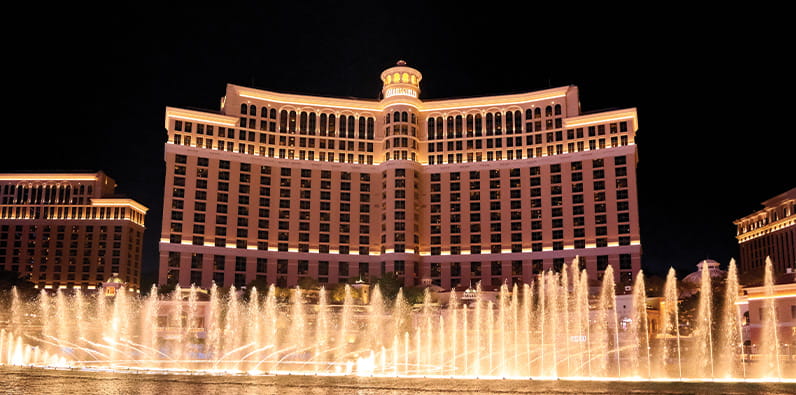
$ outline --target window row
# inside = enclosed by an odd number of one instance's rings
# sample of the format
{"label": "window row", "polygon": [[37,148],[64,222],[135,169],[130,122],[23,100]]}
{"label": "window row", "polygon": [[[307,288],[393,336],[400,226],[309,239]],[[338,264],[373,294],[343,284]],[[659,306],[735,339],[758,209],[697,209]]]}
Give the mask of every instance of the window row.
{"label": "window row", "polygon": [[540,107],[525,110],[525,119],[523,120],[523,112],[518,110],[514,111],[488,113],[484,114],[472,114],[441,117],[429,117],[427,121],[428,140],[446,138],[477,137],[484,135],[486,136],[506,134],[523,133],[523,123],[526,128],[525,132],[529,132],[553,129],[560,129],[562,125],[562,109],[561,104],[545,107],[545,117],[557,117],[544,120],[544,129],[542,125],[542,111]]}
{"label": "window row", "polygon": [[5,184],[2,188],[0,195],[0,201],[3,204],[81,204],[88,203],[88,199],[93,195],[93,185],[62,185],[58,184],[50,185],[40,185],[36,186]]}
{"label": "window row", "polygon": [[[504,146],[507,148],[547,144],[561,142],[566,140],[581,139],[585,138],[581,127],[580,129],[567,130],[566,137],[563,131],[556,131],[552,132],[531,134],[524,136],[500,137],[481,139],[474,139],[456,140],[444,142],[433,142],[427,144],[428,152],[438,152],[460,150],[503,148]],[[621,145],[626,145],[627,136],[620,136],[610,140],[612,146],[620,143],[621,140],[626,142]],[[598,140],[594,140],[594,147],[590,143],[589,148],[594,149],[598,147],[605,148],[606,140],[602,139],[602,143]],[[586,148],[582,141],[580,150]],[[591,132],[589,137],[595,137]]]}

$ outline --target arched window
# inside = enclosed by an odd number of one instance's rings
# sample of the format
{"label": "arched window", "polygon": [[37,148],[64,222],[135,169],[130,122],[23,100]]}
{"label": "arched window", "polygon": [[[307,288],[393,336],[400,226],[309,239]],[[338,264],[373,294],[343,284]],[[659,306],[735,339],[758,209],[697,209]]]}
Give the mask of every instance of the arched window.
{"label": "arched window", "polygon": [[289,116],[289,120],[288,127],[289,133],[295,133],[296,129],[296,121],[297,113],[294,111],[290,111]]}
{"label": "arched window", "polygon": [[387,124],[391,123],[391,114],[389,113],[386,114],[385,123]]}
{"label": "arched window", "polygon": [[305,111],[300,113],[299,124],[299,130],[302,134],[306,132],[307,130],[308,119],[308,115]]}
{"label": "arched window", "polygon": [[375,120],[372,116],[367,119],[367,139],[371,139],[370,140],[374,139],[375,127]]}
{"label": "arched window", "polygon": [[554,110],[554,114],[557,115],[561,115],[562,111],[562,108],[560,104],[556,104]]}
{"label": "arched window", "polygon": [[280,132],[285,133],[287,130],[287,125],[288,113],[286,110],[282,110],[281,112],[280,110]]}
{"label": "arched window", "polygon": [[499,113],[495,113],[495,134],[501,134],[502,132],[502,117],[501,113],[497,112]]}
{"label": "arched window", "polygon": [[515,131],[519,133],[522,132],[522,126],[521,111],[518,110],[514,112],[514,121]]}
{"label": "arched window", "polygon": [[534,110],[534,117],[539,118],[541,117],[541,109],[540,107],[536,107]]}
{"label": "arched window", "polygon": [[442,117],[440,117],[436,119],[436,127],[437,139],[441,139],[443,136],[443,127],[444,121]]}
{"label": "arched window", "polygon": [[513,113],[509,111],[510,112],[506,112],[506,130],[507,134],[512,134],[513,132]]}
{"label": "arched window", "polygon": [[247,105],[248,104],[242,103],[240,107],[240,110],[241,114],[247,114],[248,110],[247,111],[248,107]]}
{"label": "arched window", "polygon": [[348,119],[348,137],[350,138],[354,138],[355,136],[355,120],[354,116],[349,116]]}
{"label": "arched window", "polygon": [[408,113],[406,112],[402,112],[401,115],[401,121],[404,122],[408,122]]}
{"label": "arched window", "polygon": [[259,115],[263,118],[267,118],[268,116],[268,108],[264,106],[262,107],[261,108],[261,115]]}
{"label": "arched window", "polygon": [[529,120],[533,118],[533,112],[531,108],[527,108],[525,112],[525,116],[526,120]]}
{"label": "arched window", "polygon": [[545,116],[552,116],[553,111],[551,106],[547,105],[545,109]]}
{"label": "arched window", "polygon": [[435,135],[435,119],[433,118],[429,118],[427,122],[427,126],[428,138],[429,140],[433,140]]}
{"label": "arched window", "polygon": [[321,112],[319,121],[320,125],[320,133],[321,137],[326,135],[327,127],[327,114]]}
{"label": "arched window", "polygon": [[277,109],[274,108],[270,109],[270,114],[269,118],[274,119],[276,119],[276,110]]}
{"label": "arched window", "polygon": [[254,116],[256,116],[256,113],[257,109],[255,105],[251,105],[249,109],[249,115]]}
{"label": "arched window", "polygon": [[467,137],[472,137],[473,135],[474,126],[473,119],[473,115],[469,113],[466,117],[466,133]]}
{"label": "arched window", "polygon": [[341,115],[339,119],[339,128],[340,136],[342,137],[346,137],[347,135],[347,120],[348,116],[344,115]]}
{"label": "arched window", "polygon": [[476,114],[475,117],[475,136],[479,138],[482,134],[482,118],[481,114]]}
{"label": "arched window", "polygon": [[359,120],[358,133],[358,137],[364,139],[366,135],[366,121],[365,117],[360,117]]}
{"label": "arched window", "polygon": [[463,120],[461,115],[457,115],[455,121],[455,125],[456,137],[462,137]]}
{"label": "arched window", "polygon": [[328,135],[331,136],[335,136],[336,121],[336,117],[334,114],[330,114],[328,120]]}
{"label": "arched window", "polygon": [[316,128],[316,112],[315,114],[314,112],[309,114],[309,119],[308,128],[309,134],[314,135],[315,135]]}

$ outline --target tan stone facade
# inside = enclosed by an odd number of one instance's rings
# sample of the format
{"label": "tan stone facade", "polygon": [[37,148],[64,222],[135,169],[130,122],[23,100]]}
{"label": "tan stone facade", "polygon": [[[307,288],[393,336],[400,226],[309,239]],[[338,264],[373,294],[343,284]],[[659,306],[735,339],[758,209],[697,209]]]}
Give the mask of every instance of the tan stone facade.
{"label": "tan stone facade", "polygon": [[633,140],[638,126],[635,108],[580,115],[578,89],[572,86],[514,95],[424,101],[420,99],[420,72],[401,63],[381,73],[384,88],[380,100],[343,99],[276,93],[229,84],[219,112],[166,108],[165,181],[164,208],[158,283],[244,285],[258,279],[292,288],[305,275],[325,284],[380,277],[393,271],[408,285],[434,284],[446,289],[480,281],[486,286],[530,281],[544,270],[555,269],[577,257],[593,278],[598,279],[610,264],[619,283],[629,285],[640,268],[641,249],[636,188],[636,147]]}
{"label": "tan stone facade", "polygon": [[115,273],[125,280],[129,289],[137,291],[140,283],[144,224],[147,208],[131,199],[114,196],[115,181],[102,172],[94,173],[0,174],[0,268],[20,273],[41,289],[77,288],[94,289]]}
{"label": "tan stone facade", "polygon": [[774,273],[786,273],[786,268],[796,268],[796,187],[762,203],[764,208],[754,213],[735,221],[740,252],[739,265],[741,273],[753,271],[762,271],[766,258],[770,257],[774,266]]}

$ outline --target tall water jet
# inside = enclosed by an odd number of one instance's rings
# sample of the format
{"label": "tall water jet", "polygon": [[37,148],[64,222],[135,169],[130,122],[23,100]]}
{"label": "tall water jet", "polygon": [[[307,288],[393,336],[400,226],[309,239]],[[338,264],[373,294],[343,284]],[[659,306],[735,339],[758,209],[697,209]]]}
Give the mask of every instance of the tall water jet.
{"label": "tall water jet", "polygon": [[546,345],[547,341],[546,337],[547,333],[545,323],[547,319],[546,308],[546,276],[542,272],[535,282],[536,284],[536,301],[534,311],[535,320],[533,329],[538,335],[538,344],[535,358],[537,367],[535,375],[544,376],[548,374],[545,365],[545,354],[547,347]]}
{"label": "tall water jet", "polygon": [[[107,316],[97,316],[101,319],[105,317],[102,334],[100,340],[104,342],[107,348],[108,353],[108,360],[113,361],[119,360],[123,351],[119,344],[120,339],[129,339],[129,327],[128,318],[130,314],[130,310],[127,303],[127,293],[123,286],[116,291],[112,299],[110,311],[106,312]],[[98,295],[96,300],[101,301],[102,310],[105,310],[105,299],[111,299]]]}
{"label": "tall water jet", "polygon": [[75,314],[73,319],[77,327],[76,330],[75,335],[77,339],[82,339],[88,336],[88,322],[89,318],[87,315],[87,306],[83,292],[80,288],[74,291],[74,306],[73,310]]}
{"label": "tall water jet", "polygon": [[774,284],[774,279],[773,264],[769,256],[765,261],[763,289],[764,293],[762,307],[760,311],[761,317],[759,355],[760,353],[760,367],[762,370],[758,374],[764,377],[777,378],[781,377],[781,366],[780,357],[778,325]]}
{"label": "tall water jet", "polygon": [[743,348],[743,326],[738,304],[740,292],[736,263],[734,259],[731,259],[728,268],[725,286],[724,299],[722,308],[720,337],[716,354],[722,357],[718,359],[717,371],[722,373],[723,378],[746,377]]}
{"label": "tall water jet", "polygon": [[[431,294],[429,288],[425,288],[421,312],[422,322],[422,335],[417,338],[419,365],[430,366],[432,363],[433,341],[434,328],[433,323]],[[423,347],[423,340],[424,338],[426,347]]]}
{"label": "tall water jet", "polygon": [[245,303],[242,307],[243,315],[243,320],[242,324],[245,329],[245,337],[242,343],[249,346],[242,358],[240,369],[248,371],[250,367],[249,361],[255,360],[260,356],[264,346],[261,341],[263,337],[263,315],[261,311],[260,298],[258,289],[253,285],[248,291],[248,296]]}
{"label": "tall water jet", "polygon": [[56,290],[55,304],[55,308],[54,312],[56,325],[55,335],[59,343],[67,342],[70,337],[70,325],[66,324],[72,319],[69,309],[68,303],[66,297],[61,289]]}
{"label": "tall water jet", "polygon": [[219,289],[213,282],[210,289],[210,300],[208,316],[210,317],[206,327],[207,337],[206,341],[207,345],[207,352],[210,359],[217,359],[223,354],[222,345],[222,327],[221,327],[223,316],[222,302]]}
{"label": "tall water jet", "polygon": [[602,332],[598,333],[597,342],[604,342],[600,347],[603,354],[601,358],[601,369],[604,375],[610,375],[610,366],[613,362],[616,371],[615,375],[620,377],[621,373],[618,316],[616,305],[616,294],[613,267],[609,264],[604,272],[598,307],[598,326]]}
{"label": "tall water jet", "polygon": [[53,324],[53,320],[51,316],[51,311],[52,309],[49,296],[46,291],[42,289],[38,297],[38,305],[39,309],[38,313],[41,318],[40,318],[42,330],[42,336],[45,338],[52,338],[55,334],[55,329]]}
{"label": "tall water jet", "polygon": [[347,346],[351,339],[349,339],[349,331],[353,328],[351,324],[353,316],[353,298],[351,286],[346,283],[344,290],[344,301],[338,324],[339,326],[339,331],[336,337],[335,361],[338,361],[347,354]]}
{"label": "tall water jet", "polygon": [[520,300],[518,284],[515,282],[513,286],[511,301],[510,305],[511,311],[510,317],[511,321],[511,332],[512,334],[511,341],[508,346],[512,349],[513,353],[512,367],[510,374],[514,376],[518,376],[519,372],[518,368],[520,363],[519,359],[520,357],[519,353],[521,348],[520,335],[520,319],[519,314],[520,308],[519,304]]}
{"label": "tall water jet", "polygon": [[[186,334],[188,341],[191,345],[195,344],[198,340],[196,336],[198,324],[198,296],[196,286],[191,285],[188,295],[187,315]],[[194,359],[193,354],[189,358]],[[189,356],[185,356],[187,359]]]}
{"label": "tall water jet", "polygon": [[549,345],[548,351],[549,361],[547,375],[551,377],[558,377],[558,371],[559,355],[558,350],[559,338],[561,333],[560,326],[560,321],[561,315],[559,302],[560,302],[560,276],[552,270],[549,270],[546,275],[546,283],[545,287],[546,295],[545,299],[546,301],[545,317],[546,323],[545,332],[546,330],[546,339]]}
{"label": "tall water jet", "polygon": [[555,273],[555,280],[554,284],[555,290],[555,309],[558,323],[556,332],[555,347],[557,358],[557,365],[556,374],[558,377],[570,374],[569,370],[570,366],[569,351],[568,347],[569,345],[569,293],[568,284],[567,265],[563,264],[561,270]]}
{"label": "tall water jet", "polygon": [[579,337],[580,365],[580,375],[592,376],[592,352],[590,339],[592,335],[591,330],[589,304],[589,296],[588,275],[585,268],[580,272],[576,295],[576,302],[575,307],[577,314],[577,318],[580,328]]}
{"label": "tall water jet", "polygon": [[170,337],[172,341],[171,342],[170,354],[176,359],[180,360],[184,359],[184,351],[186,346],[185,341],[185,315],[184,310],[186,306],[182,303],[182,289],[178,284],[172,293],[171,300],[171,316],[169,320],[169,330],[173,333]]}
{"label": "tall water jet", "polygon": [[20,331],[23,325],[24,307],[20,298],[18,290],[16,286],[13,286],[11,290],[10,317],[10,332],[16,334]]}
{"label": "tall water jet", "polygon": [[633,370],[632,376],[644,376],[648,378],[652,378],[648,320],[646,301],[646,292],[643,271],[640,270],[637,275],[633,286],[631,319],[630,328],[630,342],[632,349],[630,352],[630,364]]}
{"label": "tall water jet", "polygon": [[[279,318],[279,313],[277,303],[277,293],[275,285],[271,284],[264,302],[263,311],[265,319],[265,344],[273,349],[279,349],[280,341],[278,336]],[[267,368],[274,368],[275,364],[270,364]]]}
{"label": "tall water jet", "polygon": [[459,366],[458,361],[459,343],[459,309],[459,303],[455,292],[452,291],[450,297],[448,304],[448,308],[450,320],[449,330],[450,334],[447,338],[449,338],[450,342],[448,346],[451,354],[450,359],[450,375],[457,375]]}
{"label": "tall water jet", "polygon": [[502,356],[499,360],[499,375],[504,376],[506,375],[506,362],[508,358],[507,347],[509,318],[507,314],[509,311],[509,303],[510,299],[509,295],[508,286],[505,282],[501,285],[499,293],[498,316],[497,330],[499,333],[498,340],[498,353]]}
{"label": "tall water jet", "polygon": [[[304,308],[304,301],[303,292],[300,287],[296,287],[292,296],[292,300],[290,314],[291,322],[290,329],[290,333],[297,334],[303,334],[305,330],[306,320]],[[295,350],[299,351],[303,350],[306,344],[305,336],[291,336],[292,344]]]}
{"label": "tall water jet", "polygon": [[237,355],[239,350],[242,345],[242,340],[244,336],[242,324],[243,319],[242,316],[241,305],[236,287],[231,286],[227,294],[227,302],[224,327],[223,332],[223,351],[222,358],[229,359],[234,359]]}
{"label": "tall water jet", "polygon": [[664,369],[669,372],[672,365],[676,368],[677,378],[682,378],[682,364],[680,324],[679,319],[679,312],[677,282],[674,268],[670,268],[667,275],[664,290],[664,304],[662,308],[663,322],[662,329],[663,349],[662,356]]}
{"label": "tall water jet", "polygon": [[146,357],[151,361],[155,361],[157,357],[156,351],[157,343],[159,308],[157,288],[154,284],[145,300],[142,308],[140,328],[142,328],[141,335],[141,342],[149,352]]}
{"label": "tall water jet", "polygon": [[387,339],[391,339],[390,335],[385,333],[384,322],[385,309],[384,302],[378,283],[371,292],[367,328],[371,331],[370,344],[371,349],[378,350],[384,345]]}
{"label": "tall water jet", "polygon": [[326,350],[329,345],[329,323],[328,300],[327,293],[324,286],[320,288],[319,295],[318,310],[316,319],[315,332],[315,342],[316,346],[315,355],[316,362],[314,370],[317,372],[322,371],[321,367],[317,362],[322,361],[326,359]]}
{"label": "tall water jet", "polygon": [[529,284],[525,283],[523,286],[523,290],[521,328],[522,333],[524,334],[523,339],[524,346],[523,350],[525,357],[523,361],[525,367],[522,371],[523,375],[532,376],[532,347],[531,336],[533,316],[532,317],[533,295],[533,287]]}
{"label": "tall water jet", "polygon": [[692,336],[692,346],[695,352],[690,359],[693,363],[693,367],[699,376],[704,377],[714,377],[712,345],[713,322],[712,318],[713,314],[713,303],[712,282],[711,275],[707,260],[702,261],[700,285],[699,300],[695,326]]}

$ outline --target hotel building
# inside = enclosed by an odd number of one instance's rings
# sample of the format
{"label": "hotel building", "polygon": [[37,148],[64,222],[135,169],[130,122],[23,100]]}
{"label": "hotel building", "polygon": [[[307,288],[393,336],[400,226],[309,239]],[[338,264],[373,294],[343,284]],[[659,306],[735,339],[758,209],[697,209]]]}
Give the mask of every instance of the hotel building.
{"label": "hotel building", "polygon": [[736,237],[739,243],[740,254],[739,259],[740,273],[763,270],[767,256],[771,258],[775,273],[781,274],[786,272],[786,268],[796,268],[796,187],[761,203],[764,208],[735,221],[737,229]]}
{"label": "hotel building", "polygon": [[641,250],[636,187],[637,149],[633,139],[638,126],[635,108],[581,115],[577,87],[568,86],[520,94],[440,100],[420,100],[421,73],[401,62],[381,73],[383,88],[380,99],[349,99],[286,94],[228,84],[218,112],[168,107],[164,122],[168,135],[165,150],[166,174],[158,283],[241,286],[257,279],[289,288],[305,275],[325,284],[380,277],[389,272],[396,273],[406,286],[435,284],[445,289],[481,282],[486,287],[530,281],[545,270],[556,270],[577,257],[592,279],[600,279],[608,266],[613,267],[617,283],[629,286],[640,267]]}
{"label": "hotel building", "polygon": [[134,200],[116,196],[114,180],[102,172],[93,173],[21,174],[0,174],[0,269],[18,272],[41,289],[77,288],[95,289],[115,273],[124,279],[129,290],[138,291],[140,282],[144,225],[147,208]]}

